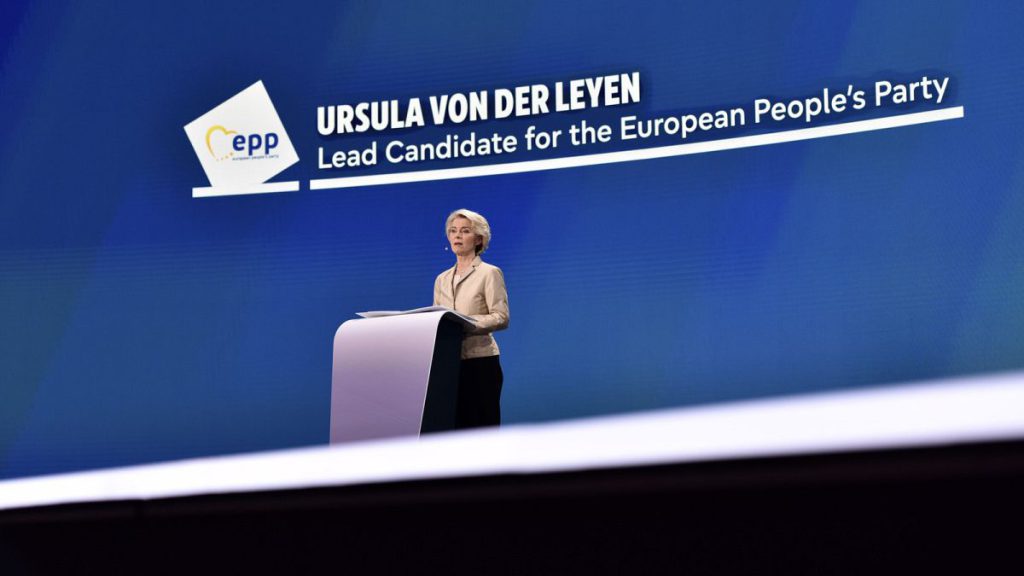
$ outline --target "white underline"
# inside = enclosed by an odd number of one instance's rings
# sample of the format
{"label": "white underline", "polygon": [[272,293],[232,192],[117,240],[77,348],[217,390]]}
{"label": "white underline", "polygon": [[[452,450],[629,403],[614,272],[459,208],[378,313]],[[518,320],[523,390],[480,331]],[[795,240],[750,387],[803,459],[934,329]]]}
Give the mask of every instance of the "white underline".
{"label": "white underline", "polygon": [[287,182],[278,182],[230,187],[197,187],[192,189],[192,194],[193,198],[222,196],[255,194],[299,191],[301,184],[297,181],[291,181]]}
{"label": "white underline", "polygon": [[504,163],[467,167],[360,176],[314,179],[309,182],[311,190],[333,189],[476,177],[559,169],[688,155],[814,139],[963,118],[964,114],[963,105],[924,112],[912,113],[830,125],[693,143],[655,147],[633,150],[530,161]]}

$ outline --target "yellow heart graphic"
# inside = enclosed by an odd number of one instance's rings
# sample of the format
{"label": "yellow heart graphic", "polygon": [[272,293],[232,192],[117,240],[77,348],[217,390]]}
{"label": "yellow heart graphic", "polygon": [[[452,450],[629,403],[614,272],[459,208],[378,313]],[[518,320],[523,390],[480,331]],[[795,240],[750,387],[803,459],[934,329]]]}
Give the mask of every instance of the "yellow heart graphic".
{"label": "yellow heart graphic", "polygon": [[224,160],[233,156],[233,150],[224,155],[218,157],[214,151],[212,146],[211,137],[215,131],[221,131],[225,136],[229,136],[238,132],[226,129],[223,125],[215,125],[208,130],[205,137],[206,144],[211,155],[218,161]]}

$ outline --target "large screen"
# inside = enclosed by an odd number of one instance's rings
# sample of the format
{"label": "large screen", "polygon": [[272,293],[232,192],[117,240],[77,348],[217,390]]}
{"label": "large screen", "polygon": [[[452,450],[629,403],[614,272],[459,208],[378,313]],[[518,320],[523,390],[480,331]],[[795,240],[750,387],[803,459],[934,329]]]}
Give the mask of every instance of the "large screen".
{"label": "large screen", "polygon": [[429,306],[436,275],[455,263],[443,230],[450,211],[465,207],[487,216],[494,236],[483,259],[503,270],[509,297],[511,325],[496,335],[504,371],[503,423],[517,424],[863,387],[1024,368],[1024,83],[1024,6],[1019,2],[652,2],[77,2],[4,4],[0,32],[0,478],[209,455],[321,444],[328,442],[333,339],[339,325],[361,311]]}

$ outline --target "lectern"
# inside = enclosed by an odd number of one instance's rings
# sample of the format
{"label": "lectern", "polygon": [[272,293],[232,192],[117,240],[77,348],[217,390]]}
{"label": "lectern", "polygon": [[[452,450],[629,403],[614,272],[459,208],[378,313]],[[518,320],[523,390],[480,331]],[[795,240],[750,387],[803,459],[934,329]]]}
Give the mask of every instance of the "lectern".
{"label": "lectern", "polygon": [[467,319],[453,312],[441,309],[435,311],[348,320],[339,327],[334,338],[330,441],[334,443],[412,435],[454,429],[461,342]]}

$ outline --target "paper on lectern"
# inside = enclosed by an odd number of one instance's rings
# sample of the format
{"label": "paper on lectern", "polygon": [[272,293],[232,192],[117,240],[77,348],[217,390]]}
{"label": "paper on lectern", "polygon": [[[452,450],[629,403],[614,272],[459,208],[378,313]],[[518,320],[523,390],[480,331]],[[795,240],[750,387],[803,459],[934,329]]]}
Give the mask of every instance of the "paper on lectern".
{"label": "paper on lectern", "polygon": [[357,315],[363,318],[373,318],[402,315],[432,312],[448,312],[456,316],[465,322],[475,325],[476,321],[471,317],[460,313],[448,308],[440,306],[428,306],[409,310],[399,311],[370,311],[357,313]]}

